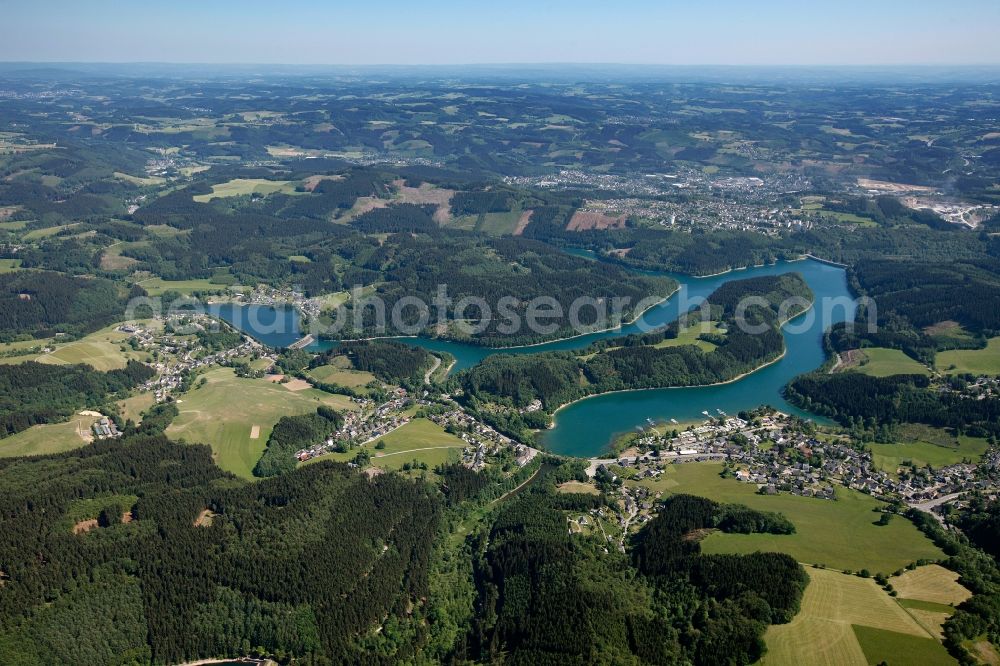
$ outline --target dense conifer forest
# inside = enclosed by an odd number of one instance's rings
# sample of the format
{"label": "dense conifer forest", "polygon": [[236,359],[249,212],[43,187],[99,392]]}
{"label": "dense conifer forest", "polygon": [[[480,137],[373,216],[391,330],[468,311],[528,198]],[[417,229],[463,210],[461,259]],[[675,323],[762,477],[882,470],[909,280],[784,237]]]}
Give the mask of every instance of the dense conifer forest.
{"label": "dense conifer forest", "polygon": [[[440,503],[429,486],[390,475],[371,480],[340,465],[324,463],[253,484],[236,481],[213,465],[208,447],[174,444],[159,436],[96,444],[82,450],[39,459],[3,459],[0,464],[4,538],[0,553],[4,582],[0,603],[0,658],[5,663],[124,664],[137,663],[175,663],[199,657],[244,654],[254,649],[319,664],[355,662],[368,658],[390,663],[406,658],[417,645],[399,645],[400,653],[369,654],[360,647],[362,637],[392,618],[403,618],[426,597],[430,549],[441,513]],[[93,527],[80,529],[90,519],[97,521]]]}
{"label": "dense conifer forest", "polygon": [[124,392],[155,376],[155,371],[150,367],[137,361],[129,361],[125,369],[99,372],[84,364],[64,366],[50,365],[29,361],[20,364],[0,365],[0,438],[25,430],[33,425],[62,421],[75,412],[86,407],[101,409],[113,394]]}

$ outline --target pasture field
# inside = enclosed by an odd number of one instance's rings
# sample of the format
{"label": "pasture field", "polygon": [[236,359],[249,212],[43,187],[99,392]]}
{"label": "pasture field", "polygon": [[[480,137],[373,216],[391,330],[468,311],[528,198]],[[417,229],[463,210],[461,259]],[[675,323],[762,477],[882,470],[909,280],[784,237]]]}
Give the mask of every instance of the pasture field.
{"label": "pasture field", "polygon": [[127,270],[140,263],[135,259],[122,255],[122,252],[130,246],[135,247],[147,244],[141,240],[140,242],[127,244],[123,243],[117,243],[105,249],[101,255],[100,262],[100,267],[104,270],[112,271],[119,270]]}
{"label": "pasture field", "polygon": [[[143,351],[135,351],[126,345],[129,335],[115,330],[116,324],[90,334],[81,339],[58,346],[53,352],[41,354],[33,359],[41,363],[65,365],[84,363],[100,371],[124,368],[129,360],[149,361],[149,354]],[[24,360],[31,357],[18,357]],[[124,345],[126,352],[121,350]]]}
{"label": "pasture field", "polygon": [[897,602],[903,608],[930,634],[939,640],[943,640],[943,625],[954,612],[954,608],[946,605],[911,599],[903,599],[897,598]]}
{"label": "pasture field", "polygon": [[921,637],[865,626],[853,626],[854,634],[869,664],[877,664],[884,663],[902,666],[943,666],[958,663],[937,639],[926,637]]}
{"label": "pasture field", "polygon": [[71,223],[68,224],[31,230],[23,235],[23,239],[26,241],[33,241],[40,240],[51,237],[64,230],[77,226],[80,223]]}
{"label": "pasture field", "polygon": [[996,337],[989,340],[986,348],[979,350],[955,350],[937,353],[935,364],[939,370],[952,374],[970,373],[978,375],[1000,375],[1000,337]]}
{"label": "pasture field", "polygon": [[278,192],[291,195],[300,194],[294,190],[300,183],[296,181],[277,181],[262,179],[241,179],[237,178],[224,183],[212,185],[212,193],[196,195],[192,198],[199,203],[206,203],[217,198],[224,198],[256,194],[264,196]]}
{"label": "pasture field", "polygon": [[[445,431],[442,427],[427,419],[421,418],[416,418],[402,426],[371,443],[376,459],[405,453],[420,449],[440,447],[454,447],[463,448],[468,445],[458,437]],[[380,441],[385,443],[385,449],[374,449],[374,445]]]}
{"label": "pasture field", "polygon": [[[45,338],[41,339],[35,339],[23,340],[6,343],[0,343],[0,353],[8,353],[18,351],[22,351],[45,347],[52,344],[52,338]],[[8,358],[7,361],[16,360],[15,358]],[[0,358],[0,362],[6,359]]]}
{"label": "pasture field", "polygon": [[[651,345],[655,348],[675,347],[689,345],[695,346],[707,352],[716,349],[717,345],[710,342],[698,339],[702,332],[716,334],[725,333],[724,329],[720,329],[717,322],[710,322],[708,327],[704,331],[701,324],[693,326],[686,327],[678,333],[676,338],[662,340],[654,345]],[[620,348],[617,347],[610,347],[603,352],[606,353]],[[586,355],[586,358],[591,358],[596,354]],[[696,425],[702,425],[698,421]]]}
{"label": "pasture field", "polygon": [[365,386],[370,382],[376,380],[375,376],[368,372],[346,369],[333,365],[329,364],[314,368],[308,371],[309,376],[320,382],[354,388]]}
{"label": "pasture field", "polygon": [[122,172],[114,172],[114,177],[118,179],[140,187],[161,185],[166,182],[165,178],[156,176],[150,177],[138,177]]}
{"label": "pasture field", "polygon": [[133,420],[136,424],[140,423],[142,414],[149,409],[155,404],[155,394],[151,391],[137,394],[126,399],[119,401],[117,404],[123,418]]}
{"label": "pasture field", "polygon": [[0,440],[0,457],[10,457],[40,455],[59,453],[82,447],[92,441],[90,428],[100,417],[75,414],[65,423],[35,425],[25,430]]}
{"label": "pasture field", "polygon": [[885,526],[874,526],[877,515],[872,511],[882,503],[864,494],[844,488],[837,488],[837,500],[801,497],[785,493],[771,496],[756,495],[756,485],[720,478],[721,464],[707,462],[670,465],[660,479],[629,482],[667,493],[684,493],[702,496],[719,502],[744,504],[755,509],[781,513],[794,523],[797,533],[790,535],[712,533],[701,544],[706,553],[751,553],[759,550],[784,552],[805,563],[818,563],[838,569],[859,570],[863,568],[888,574],[918,559],[942,559],[945,555],[907,520],[898,517]]}
{"label": "pasture field", "polygon": [[939,565],[934,564],[922,566],[891,579],[891,583],[896,590],[900,598],[916,600],[949,606],[959,604],[972,596],[971,592],[958,582],[958,574]]}
{"label": "pasture field", "polygon": [[0,273],[6,273],[16,271],[20,269],[22,259],[0,259]]}
{"label": "pasture field", "polygon": [[976,341],[976,336],[972,333],[968,331],[957,322],[951,320],[947,320],[924,328],[923,332],[930,336],[938,343],[945,343],[944,347],[949,343],[957,343],[961,346]]}
{"label": "pasture field", "polygon": [[945,446],[925,441],[914,441],[894,443],[874,443],[870,445],[875,466],[890,474],[895,475],[898,468],[906,461],[921,467],[929,465],[940,467],[959,463],[967,459],[974,463],[987,451],[988,445],[985,439],[962,436],[955,446]]}
{"label": "pasture field", "polygon": [[513,234],[518,225],[522,211],[516,208],[508,212],[486,213],[475,217],[476,221],[474,227],[478,231],[491,235],[498,236],[508,234]]}
{"label": "pasture field", "polygon": [[698,339],[704,333],[716,334],[725,333],[725,329],[720,329],[718,322],[712,321],[706,328],[700,324],[686,327],[678,332],[678,337],[671,339],[666,339],[652,346],[656,348],[673,347],[688,345],[696,346],[707,352],[711,351],[717,348],[716,344]]}
{"label": "pasture field", "polygon": [[930,375],[929,369],[923,365],[907,356],[902,351],[886,348],[863,348],[862,352],[864,357],[860,365],[852,369],[868,375],[879,377],[901,374],[913,374]]}
{"label": "pasture field", "polygon": [[[801,610],[789,624],[770,626],[764,636],[768,650],[760,663],[765,666],[782,666],[794,664],[841,666],[874,664],[867,655],[868,650],[875,650],[880,644],[873,636],[865,635],[866,649],[855,632],[857,627],[868,628],[896,636],[902,636],[908,651],[920,649],[920,653],[932,659],[944,652],[944,648],[936,641],[883,590],[874,581],[827,570],[806,568],[810,579],[803,596]],[[890,664],[921,663],[890,660]],[[924,661],[929,664],[953,662]]]}
{"label": "pasture field", "polygon": [[[221,468],[244,478],[252,478],[252,470],[263,451],[273,426],[282,416],[301,415],[312,412],[321,404],[340,410],[356,410],[356,405],[345,396],[336,396],[313,389],[290,391],[285,386],[262,379],[237,378],[231,368],[215,368],[204,374],[207,384],[184,394],[178,402],[179,415],[167,430],[168,436],[174,439],[182,438],[189,443],[203,443],[212,446],[214,460]],[[258,439],[250,439],[253,426],[260,426]]]}
{"label": "pasture field", "polygon": [[[404,464],[416,460],[426,463],[430,469],[440,464],[459,459],[460,451],[467,446],[464,441],[427,419],[417,418],[380,438],[368,443],[364,447],[372,453],[371,463],[373,467],[388,470],[399,470]],[[357,455],[359,448],[342,453],[334,453],[310,460],[306,464],[327,460],[342,462],[350,461]],[[384,442],[385,447],[381,449],[374,448],[379,441]]]}
{"label": "pasture field", "polygon": [[207,278],[173,281],[164,280],[158,277],[143,280],[139,283],[151,297],[159,296],[168,291],[175,291],[185,295],[189,295],[195,292],[209,291],[214,292],[226,290],[228,285],[213,281],[219,278]]}
{"label": "pasture field", "polygon": [[592,483],[584,483],[574,480],[560,484],[557,488],[557,492],[571,494],[584,494],[599,495],[600,491]]}

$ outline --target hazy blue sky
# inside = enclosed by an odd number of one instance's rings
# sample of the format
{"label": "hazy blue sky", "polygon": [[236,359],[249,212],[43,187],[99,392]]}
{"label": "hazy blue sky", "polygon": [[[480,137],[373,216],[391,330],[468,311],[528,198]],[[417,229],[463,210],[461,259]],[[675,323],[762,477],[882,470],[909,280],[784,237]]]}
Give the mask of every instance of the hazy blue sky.
{"label": "hazy blue sky", "polygon": [[0,61],[63,61],[368,64],[434,64],[575,62],[687,64],[1000,64],[1000,0],[507,0],[488,2],[473,0],[376,0],[347,2],[308,0],[160,0],[0,0],[4,39],[0,40]]}

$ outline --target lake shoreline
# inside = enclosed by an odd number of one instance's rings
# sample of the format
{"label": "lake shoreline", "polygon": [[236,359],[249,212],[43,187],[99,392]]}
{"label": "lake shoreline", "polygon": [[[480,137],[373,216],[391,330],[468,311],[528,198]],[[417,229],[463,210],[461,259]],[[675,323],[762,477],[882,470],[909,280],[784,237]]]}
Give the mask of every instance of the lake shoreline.
{"label": "lake shoreline", "polygon": [[779,356],[739,375],[727,380],[706,384],[697,384],[678,386],[646,387],[627,389],[618,389],[587,395],[562,404],[555,409],[551,414],[553,421],[547,429],[552,431],[555,427],[555,416],[562,410],[570,406],[583,401],[608,395],[649,391],[705,388],[730,384],[741,380],[755,373],[780,361],[787,356],[787,348]]}

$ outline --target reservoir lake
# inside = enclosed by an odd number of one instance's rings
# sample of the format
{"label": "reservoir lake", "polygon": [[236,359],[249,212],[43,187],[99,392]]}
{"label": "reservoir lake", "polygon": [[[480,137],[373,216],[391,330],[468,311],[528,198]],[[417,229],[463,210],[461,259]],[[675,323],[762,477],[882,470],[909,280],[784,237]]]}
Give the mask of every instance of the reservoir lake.
{"label": "reservoir lake", "polygon": [[[547,351],[583,349],[594,341],[647,331],[678,319],[682,308],[689,310],[727,281],[794,272],[801,274],[816,296],[813,308],[789,322],[783,330],[786,352],[782,359],[728,384],[618,392],[589,397],[566,406],[555,414],[554,427],[541,435],[545,447],[555,453],[583,457],[597,456],[607,451],[609,444],[620,435],[648,425],[649,420],[658,422],[703,420],[705,412],[717,417],[719,409],[730,414],[767,404],[787,413],[816,418],[784,401],[782,389],[795,376],[814,370],[824,363],[823,334],[831,325],[853,318],[854,308],[844,269],[811,259],[743,269],[705,278],[663,273],[680,282],[680,290],[665,301],[647,310],[637,321],[620,328],[528,347],[494,349],[445,340],[422,338],[399,338],[400,342],[452,355],[457,360],[452,372],[467,368],[494,354],[529,354]],[[211,305],[210,312],[271,347],[286,347],[301,338],[295,309],[233,304]],[[319,341],[306,348],[313,352],[335,347],[337,342]]]}

